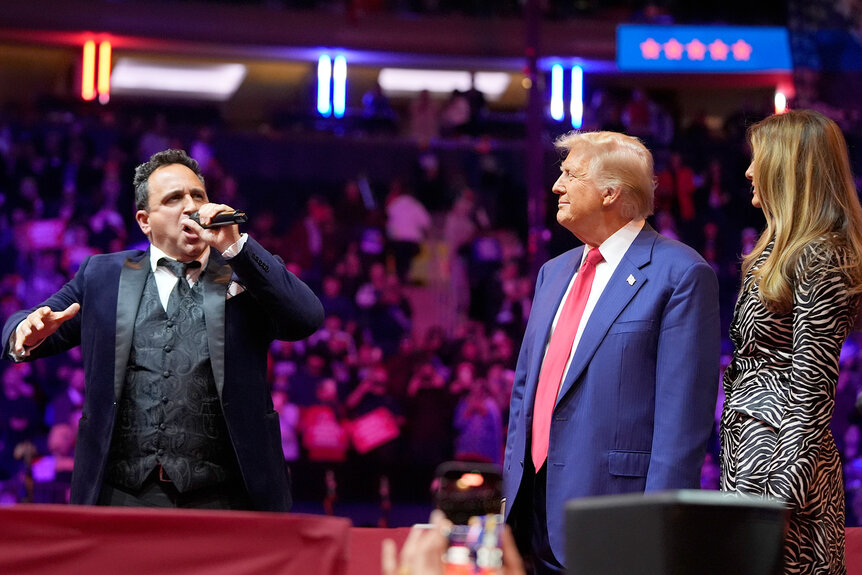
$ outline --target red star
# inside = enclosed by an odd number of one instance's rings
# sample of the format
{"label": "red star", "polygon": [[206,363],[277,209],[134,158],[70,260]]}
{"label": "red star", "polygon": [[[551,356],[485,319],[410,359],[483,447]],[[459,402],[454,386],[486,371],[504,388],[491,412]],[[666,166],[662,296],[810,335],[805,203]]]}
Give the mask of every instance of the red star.
{"label": "red star", "polygon": [[664,49],[666,57],[670,60],[680,60],[682,57],[683,49],[683,45],[673,37],[668,42],[664,44]]}
{"label": "red star", "polygon": [[740,39],[731,46],[732,51],[734,59],[740,61],[748,61],[750,57],[753,50],[751,45]]}
{"label": "red star", "polygon": [[723,61],[727,59],[728,49],[729,51],[727,44],[718,39],[707,46],[709,50],[711,59],[716,60],[721,60]]}
{"label": "red star", "polygon": [[692,41],[685,45],[689,60],[703,60],[705,55],[706,47],[702,42],[697,39],[692,40]]}
{"label": "red star", "polygon": [[640,44],[641,52],[644,59],[654,60],[659,58],[661,51],[661,45],[652,38],[648,38],[648,39]]}

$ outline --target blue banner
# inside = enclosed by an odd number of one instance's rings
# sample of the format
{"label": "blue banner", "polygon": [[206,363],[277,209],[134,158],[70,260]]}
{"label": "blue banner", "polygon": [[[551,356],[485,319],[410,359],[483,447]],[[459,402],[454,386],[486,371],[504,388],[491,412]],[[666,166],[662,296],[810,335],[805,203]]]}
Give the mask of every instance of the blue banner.
{"label": "blue banner", "polygon": [[694,73],[702,72],[713,73],[792,71],[788,31],[781,27],[682,26],[619,25],[617,29],[617,64],[620,71],[633,72]]}

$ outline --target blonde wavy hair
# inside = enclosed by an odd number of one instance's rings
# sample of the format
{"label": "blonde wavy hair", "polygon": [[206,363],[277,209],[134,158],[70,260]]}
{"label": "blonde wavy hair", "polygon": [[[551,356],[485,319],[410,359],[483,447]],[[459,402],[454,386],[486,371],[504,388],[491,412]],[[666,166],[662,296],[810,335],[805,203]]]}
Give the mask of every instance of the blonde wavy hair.
{"label": "blonde wavy hair", "polygon": [[652,153],[637,138],[620,133],[607,131],[585,132],[572,131],[557,138],[554,144],[557,150],[568,153],[573,151],[578,155],[589,158],[589,176],[600,190],[609,189],[620,189],[622,193],[623,215],[632,218],[644,218],[653,213],[655,181]]}
{"label": "blonde wavy hair", "polygon": [[837,124],[818,112],[807,110],[795,110],[767,118],[749,127],[748,136],[752,148],[754,181],[766,219],[766,227],[752,251],[744,257],[742,265],[743,277],[753,266],[770,242],[775,241],[771,253],[753,275],[758,285],[761,300],[771,311],[786,312],[792,310],[794,268],[804,248],[809,244],[827,242],[843,248],[848,256],[835,265],[851,279],[851,293],[862,292],[862,211],[850,167],[846,142]]}

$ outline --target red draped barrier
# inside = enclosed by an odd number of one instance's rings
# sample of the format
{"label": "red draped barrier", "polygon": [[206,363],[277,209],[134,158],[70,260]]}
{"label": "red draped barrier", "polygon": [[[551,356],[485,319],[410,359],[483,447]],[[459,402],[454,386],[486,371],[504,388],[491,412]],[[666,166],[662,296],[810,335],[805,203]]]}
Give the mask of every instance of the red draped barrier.
{"label": "red draped barrier", "polygon": [[0,573],[20,575],[69,573],[143,575],[166,573],[173,575],[339,575],[345,573],[348,556],[350,521],[346,519],[311,515],[212,511],[188,511],[46,505],[19,505],[0,509]]}
{"label": "red draped barrier", "polygon": [[848,575],[862,575],[862,527],[852,527],[846,529],[846,558]]}
{"label": "red draped barrier", "polygon": [[387,538],[394,540],[400,549],[410,530],[409,527],[383,529],[379,528],[355,528],[351,529],[350,551],[347,575],[380,575],[380,554],[382,541]]}
{"label": "red draped barrier", "polygon": [[[400,548],[410,528],[379,529],[373,528],[351,528],[349,520],[315,515],[208,511],[187,511],[45,505],[18,505],[0,509],[0,573],[20,575],[54,575],[61,573],[148,575],[163,573],[174,575],[360,575],[380,575],[380,545],[385,538],[393,538]],[[847,528],[847,575],[862,575],[862,528]]]}

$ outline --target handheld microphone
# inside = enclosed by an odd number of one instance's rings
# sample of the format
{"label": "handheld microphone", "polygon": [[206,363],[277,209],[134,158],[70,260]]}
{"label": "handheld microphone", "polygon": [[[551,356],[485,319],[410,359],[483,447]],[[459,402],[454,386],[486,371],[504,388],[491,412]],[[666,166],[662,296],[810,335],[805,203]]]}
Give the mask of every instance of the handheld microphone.
{"label": "handheld microphone", "polygon": [[198,212],[195,212],[188,217],[205,229],[210,228],[239,224],[247,222],[248,218],[245,212],[234,210],[235,211],[220,212],[213,217],[208,225],[202,225],[200,222],[200,217]]}

